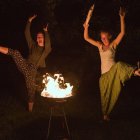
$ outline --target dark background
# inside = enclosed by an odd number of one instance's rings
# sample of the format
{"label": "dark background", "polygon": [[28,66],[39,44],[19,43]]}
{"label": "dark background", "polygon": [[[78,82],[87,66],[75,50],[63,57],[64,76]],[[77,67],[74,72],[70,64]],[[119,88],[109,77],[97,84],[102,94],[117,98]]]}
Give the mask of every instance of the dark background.
{"label": "dark background", "polygon": [[[77,106],[73,109],[72,103],[68,109],[69,115],[73,116],[77,113],[77,118],[81,118],[80,116],[87,118],[93,117],[96,120],[100,120],[101,116],[100,105],[100,98],[98,81],[100,76],[100,61],[98,49],[87,43],[83,38],[83,25],[89,8],[94,1],[92,0],[11,0],[0,0],[0,44],[20,51],[24,58],[27,58],[28,54],[28,49],[24,34],[25,27],[28,17],[34,14],[38,15],[36,19],[33,21],[31,29],[32,35],[35,40],[35,34],[43,28],[49,22],[49,31],[51,38],[52,46],[53,50],[46,60],[47,67],[46,71],[53,74],[53,73],[58,72],[62,73],[66,79],[68,81],[74,85],[74,89],[75,97],[74,102]],[[139,43],[140,35],[140,15],[139,17],[140,9],[140,0],[96,0],[95,9],[90,22],[90,35],[96,37],[94,38],[99,39],[99,30],[103,28],[109,28],[113,33],[114,38],[120,31],[119,10],[119,6],[123,6],[127,9],[126,20],[126,34],[123,40],[117,49],[116,61],[120,60],[135,66],[140,59],[140,47]],[[6,107],[13,102],[19,101],[20,102],[26,103],[25,99],[26,91],[24,79],[22,75],[17,69],[12,59],[8,56],[0,54],[0,87],[1,109],[1,114],[5,116],[8,114],[5,111]],[[128,81],[122,90],[121,95],[115,108],[112,114],[113,118],[116,119],[120,118],[125,120],[129,119],[134,120],[140,118],[140,105],[139,101],[140,97],[140,77],[132,77],[132,79]],[[42,99],[37,101],[41,104]],[[6,100],[10,98],[10,102]],[[80,110],[77,109],[81,106]]]}
{"label": "dark background", "polygon": [[[46,61],[47,65],[47,70],[53,73],[58,71],[64,73],[68,73],[74,75],[73,80],[81,83],[85,82],[84,85],[92,83],[92,88],[95,89],[96,88],[98,79],[100,75],[100,61],[98,52],[97,48],[91,47],[91,45],[84,41],[83,36],[83,25],[87,13],[89,8],[94,1],[86,0],[73,0],[69,1],[65,0],[21,0],[15,1],[6,0],[0,2],[0,15],[1,19],[0,34],[0,44],[10,48],[17,49],[20,51],[24,58],[27,58],[28,54],[28,49],[24,35],[24,31],[26,23],[28,17],[34,14],[39,16],[33,21],[31,31],[34,38],[37,32],[41,30],[49,22],[49,31],[50,33],[53,51],[47,59]],[[126,34],[121,44],[119,45],[116,56],[116,60],[124,61],[130,64],[135,65],[140,58],[140,53],[139,40],[140,36],[139,19],[139,11],[140,2],[137,0],[121,0],[123,1],[115,0],[97,0],[95,9],[90,24],[91,37],[95,33],[94,38],[99,39],[98,31],[103,28],[108,28],[113,31],[114,38],[119,32],[120,26],[118,11],[120,6],[124,6],[127,10],[126,21]],[[12,61],[10,57],[0,55],[1,79],[0,81],[2,86],[15,86],[12,84],[17,84],[17,82],[13,82],[19,77],[15,74],[15,66]]]}

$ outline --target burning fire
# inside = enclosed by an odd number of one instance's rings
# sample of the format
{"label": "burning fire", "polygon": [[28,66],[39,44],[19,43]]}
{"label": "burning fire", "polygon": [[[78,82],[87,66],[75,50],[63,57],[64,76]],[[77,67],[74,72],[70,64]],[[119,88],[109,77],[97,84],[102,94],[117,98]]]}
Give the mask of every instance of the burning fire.
{"label": "burning fire", "polygon": [[54,76],[50,76],[47,72],[43,77],[43,84],[45,84],[45,86],[42,92],[41,91],[41,96],[51,98],[66,98],[72,96],[72,92],[73,86],[70,85],[70,83],[64,83],[64,77],[60,74],[54,74]]}

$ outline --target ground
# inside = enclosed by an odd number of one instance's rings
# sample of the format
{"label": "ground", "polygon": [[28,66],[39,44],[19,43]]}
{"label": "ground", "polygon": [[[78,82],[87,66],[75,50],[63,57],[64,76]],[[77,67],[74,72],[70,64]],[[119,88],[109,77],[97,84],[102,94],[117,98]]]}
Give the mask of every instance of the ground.
{"label": "ground", "polygon": [[[100,99],[98,94],[92,93],[85,94],[81,92],[76,94],[71,98],[67,102],[64,107],[65,107],[65,111],[67,115],[67,119],[70,130],[72,140],[93,140],[91,139],[100,140],[140,140],[140,133],[139,135],[140,128],[140,122],[139,118],[140,116],[139,109],[140,111],[139,95],[135,94],[139,91],[135,90],[131,95],[131,88],[127,88],[131,86],[131,82],[126,85],[126,88],[122,91],[123,95],[120,96],[117,104],[112,113],[110,122],[104,122],[101,120]],[[48,126],[50,112],[50,108],[49,103],[45,98],[40,96],[40,93],[36,93],[36,98],[34,108],[32,113],[28,112],[27,109],[26,104],[21,97],[17,96],[17,94],[10,95],[5,91],[1,91],[0,106],[0,140],[31,140],[29,139],[37,140],[45,140],[46,138]],[[58,128],[53,129],[52,140],[56,140],[59,138],[53,138],[61,133],[62,128]],[[54,120],[54,122],[58,123],[59,119],[58,120]],[[57,125],[52,124],[52,127],[56,127]],[[132,81],[139,80],[140,79],[132,79]],[[138,86],[134,87],[138,89]],[[135,97],[132,96],[135,95]]]}

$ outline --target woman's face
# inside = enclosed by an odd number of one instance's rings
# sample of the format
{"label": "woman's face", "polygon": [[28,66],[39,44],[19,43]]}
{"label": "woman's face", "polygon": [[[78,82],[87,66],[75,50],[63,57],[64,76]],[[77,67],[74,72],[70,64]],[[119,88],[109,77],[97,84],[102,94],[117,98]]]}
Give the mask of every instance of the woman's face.
{"label": "woman's face", "polygon": [[38,33],[37,36],[37,42],[39,46],[45,45],[44,44],[44,35],[42,33]]}
{"label": "woman's face", "polygon": [[110,38],[111,38],[109,33],[105,32],[101,32],[100,34],[101,38],[101,40],[105,46],[108,46],[110,43]]}

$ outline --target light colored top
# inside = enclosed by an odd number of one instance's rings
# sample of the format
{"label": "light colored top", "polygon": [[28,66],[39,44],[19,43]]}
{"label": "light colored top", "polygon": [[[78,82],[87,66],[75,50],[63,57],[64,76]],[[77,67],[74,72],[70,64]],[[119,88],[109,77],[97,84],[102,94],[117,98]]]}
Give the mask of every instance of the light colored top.
{"label": "light colored top", "polygon": [[108,49],[106,50],[103,49],[103,43],[99,48],[98,46],[101,60],[101,73],[103,74],[109,71],[111,67],[115,64],[115,55],[116,49],[114,48],[116,48],[114,43],[111,43]]}

